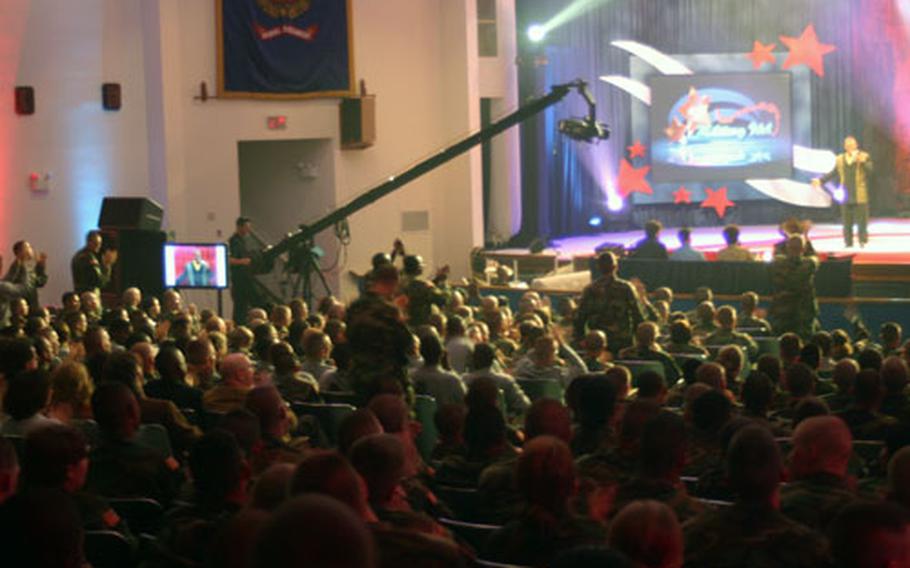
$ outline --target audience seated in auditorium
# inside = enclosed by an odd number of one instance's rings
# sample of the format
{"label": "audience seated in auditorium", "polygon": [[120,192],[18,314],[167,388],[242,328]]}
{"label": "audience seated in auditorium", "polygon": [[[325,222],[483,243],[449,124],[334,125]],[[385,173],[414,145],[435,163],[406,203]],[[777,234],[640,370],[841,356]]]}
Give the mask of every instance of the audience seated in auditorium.
{"label": "audience seated in auditorium", "polygon": [[259,474],[275,463],[297,463],[304,457],[304,452],[309,446],[307,438],[292,438],[291,433],[294,418],[274,385],[263,385],[248,391],[243,407],[258,418],[262,444],[255,459],[250,463],[254,474]]}
{"label": "audience seated in auditorium", "polygon": [[665,350],[672,355],[691,355],[708,357],[709,353],[708,350],[694,342],[692,331],[690,324],[687,320],[684,319],[673,322],[670,326],[669,342],[665,345]]}
{"label": "audience seated in auditorium", "polygon": [[520,360],[515,369],[514,374],[516,378],[538,380],[546,379],[558,381],[563,387],[567,387],[574,378],[587,371],[583,361],[573,349],[564,343],[550,336],[542,336],[535,341],[533,351],[526,357]]}
{"label": "audience seated in auditorium", "polygon": [[781,567],[824,566],[829,563],[828,545],[822,535],[782,515],[778,510],[780,483],[784,470],[777,444],[769,432],[758,425],[744,427],[734,436],[726,457],[728,479],[737,496],[733,506],[708,511],[684,526],[686,566],[770,566]]}
{"label": "audience seated in auditorium", "polygon": [[131,390],[139,405],[142,424],[161,424],[167,431],[171,446],[178,454],[189,448],[192,444],[201,434],[200,430],[191,424],[172,401],[151,398],[146,395],[142,382],[141,370],[137,361],[129,352],[118,352],[109,356],[105,364],[102,377],[104,382],[116,382],[126,386]]}
{"label": "audience seated in auditorium", "polygon": [[614,519],[610,526],[609,535],[610,546],[626,555],[635,565],[645,568],[679,568],[683,567],[684,553],[683,535],[680,524],[674,511],[664,503],[651,500],[641,500],[625,506]]}
{"label": "audience seated in auditorium", "polygon": [[618,355],[618,360],[641,361],[656,361],[660,363],[663,369],[664,377],[668,384],[675,384],[682,375],[681,371],[671,355],[663,350],[657,342],[659,331],[657,324],[650,322],[644,322],[638,325],[635,334],[635,344],[631,347],[621,350]]}
{"label": "audience seated in auditorium", "polygon": [[656,220],[651,220],[646,222],[644,228],[645,236],[642,240],[638,241],[629,253],[630,258],[644,260],[667,260],[669,257],[666,246],[661,243],[659,239],[659,235],[663,228],[662,224]]}
{"label": "audience seated in auditorium", "polygon": [[739,316],[739,326],[744,329],[748,329],[752,335],[760,335],[764,336],[772,334],[772,327],[768,321],[758,316],[759,296],[754,292],[749,291],[742,294],[740,301]]}
{"label": "audience seated in auditorium", "polygon": [[465,420],[464,432],[466,448],[464,455],[453,455],[443,460],[436,474],[437,483],[453,486],[476,488],[481,474],[485,468],[496,462],[513,458],[517,452],[508,441],[506,434],[506,426],[501,410],[490,404],[478,404],[470,407]]}
{"label": "audience seated in auditorium", "polygon": [[841,509],[856,500],[856,494],[848,487],[847,468],[852,451],[852,437],[846,425],[839,418],[828,416],[819,416],[805,419],[795,430],[792,438],[793,448],[790,454],[790,483],[781,490],[781,511],[789,518],[813,529],[824,532]]}
{"label": "audience seated in auditorium", "polygon": [[678,233],[678,238],[680,242],[680,247],[669,254],[669,259],[675,261],[704,261],[705,258],[703,253],[693,248],[691,244],[691,230],[687,228],[681,228]]}
{"label": "audience seated in auditorium", "polygon": [[309,373],[303,372],[291,345],[283,340],[271,345],[269,349],[269,358],[272,364],[274,371],[271,382],[275,385],[284,399],[291,402],[308,402],[317,400],[319,392],[319,385],[315,378]]}
{"label": "audience seated in auditorium", "polygon": [[247,394],[254,386],[254,376],[255,372],[253,364],[246,354],[237,352],[229,355],[222,361],[220,368],[221,381],[205,393],[203,397],[204,408],[207,412],[226,413],[242,407]]}
{"label": "audience seated in auditorium", "polygon": [[880,413],[880,409],[884,393],[879,372],[872,369],[866,369],[859,372],[854,381],[852,403],[836,415],[843,420],[849,428],[854,439],[884,441],[891,431],[898,427],[898,421],[894,417]]}
{"label": "audience seated in auditorium", "polygon": [[512,376],[495,370],[499,366],[496,356],[496,348],[489,343],[480,343],[475,345],[471,361],[473,371],[463,376],[464,385],[468,387],[476,380],[483,377],[491,378],[496,386],[502,390],[508,416],[521,416],[530,405],[530,400]]}
{"label": "audience seated in auditorium", "polygon": [[200,416],[202,412],[202,391],[186,383],[187,367],[186,360],[182,351],[176,345],[170,344],[162,347],[155,359],[155,365],[159,376],[157,380],[145,383],[144,390],[148,396],[173,402],[179,409],[187,409]]}
{"label": "audience seated in auditorium", "polygon": [[8,418],[0,427],[0,435],[26,436],[32,431],[49,424],[56,424],[56,420],[45,417],[44,412],[50,400],[51,392],[50,380],[46,372],[35,370],[20,373],[10,380],[6,380],[6,391],[3,398],[3,410]]}
{"label": "audience seated in auditorium", "polygon": [[[44,491],[58,492],[66,495],[66,501],[74,507],[78,514],[82,527],[87,530],[111,530],[119,532],[132,541],[132,535],[128,527],[96,489],[91,486],[91,467],[85,439],[77,430],[69,426],[54,424],[35,430],[27,436],[22,453],[22,465],[18,493],[23,494]],[[50,537],[57,535],[42,535]]]}
{"label": "audience seated in auditorium", "polygon": [[758,346],[754,339],[748,334],[737,330],[738,319],[736,309],[730,306],[723,306],[716,311],[716,320],[719,327],[716,331],[706,336],[704,340],[705,344],[711,346],[724,346],[733,344],[742,347],[749,359],[754,359],[758,354]]}
{"label": "audience seated in auditorium", "polygon": [[753,254],[739,243],[740,229],[737,225],[727,225],[723,230],[723,236],[727,246],[717,252],[717,261],[751,261],[755,259]]}
{"label": "audience seated in auditorium", "polygon": [[518,460],[515,470],[516,483],[527,504],[520,517],[510,522],[491,536],[484,557],[494,561],[533,566],[545,566],[559,552],[582,544],[599,544],[604,542],[606,532],[602,524],[575,515],[570,506],[571,500],[576,491],[576,474],[571,452],[564,442],[554,437],[541,436],[528,443]]}
{"label": "audience seated in auditorium", "polygon": [[[634,501],[645,500],[653,500],[661,502],[672,508],[682,523],[699,514],[702,510],[702,506],[687,494],[679,479],[686,465],[687,450],[686,429],[683,419],[677,415],[664,410],[645,424],[641,437],[637,476],[618,486],[614,503],[614,513],[621,512],[624,506]],[[702,398],[711,393],[706,393]]]}
{"label": "audience seated in auditorium", "polygon": [[438,405],[462,402],[466,393],[465,385],[458,374],[444,369],[442,363],[444,352],[442,342],[435,333],[429,333],[420,338],[420,353],[423,360],[423,365],[411,374],[410,379],[417,393],[433,396]]}

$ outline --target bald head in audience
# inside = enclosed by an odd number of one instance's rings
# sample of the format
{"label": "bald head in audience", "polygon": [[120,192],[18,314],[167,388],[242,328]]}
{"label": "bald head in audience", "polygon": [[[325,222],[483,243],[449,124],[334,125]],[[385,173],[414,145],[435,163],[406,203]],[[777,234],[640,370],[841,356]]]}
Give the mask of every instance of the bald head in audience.
{"label": "bald head in audience", "polygon": [[254,383],[254,367],[249,357],[242,353],[233,353],[226,356],[221,362],[220,371],[223,383],[228,386],[253,389]]}
{"label": "bald head in audience", "polygon": [[673,510],[663,503],[651,500],[634,501],[622,509],[610,524],[609,543],[611,547],[623,553],[638,566],[644,568],[678,568],[682,566],[684,546],[681,527]]}
{"label": "bald head in audience", "polygon": [[852,451],[852,436],[846,424],[839,418],[832,416],[815,416],[802,421],[793,433],[793,447],[790,455],[791,475],[795,480],[821,473],[826,473],[842,478],[846,475],[847,467]]}
{"label": "bald head in audience", "polygon": [[255,547],[253,568],[334,568],[343,566],[347,568],[373,568],[376,564],[372,537],[364,522],[346,505],[335,499],[321,495],[305,495],[292,499],[280,507],[262,529]]}

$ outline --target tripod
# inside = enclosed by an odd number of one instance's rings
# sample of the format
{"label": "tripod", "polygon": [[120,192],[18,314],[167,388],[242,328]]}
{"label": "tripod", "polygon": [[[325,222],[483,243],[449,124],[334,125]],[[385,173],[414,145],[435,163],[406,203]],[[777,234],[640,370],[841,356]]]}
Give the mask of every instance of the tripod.
{"label": "tripod", "polygon": [[313,239],[307,239],[290,251],[289,260],[285,268],[287,272],[296,275],[296,279],[292,282],[292,297],[303,297],[308,305],[312,305],[315,289],[314,281],[316,278],[327,295],[331,295],[331,291],[319,266],[318,261],[320,255],[317,254]]}

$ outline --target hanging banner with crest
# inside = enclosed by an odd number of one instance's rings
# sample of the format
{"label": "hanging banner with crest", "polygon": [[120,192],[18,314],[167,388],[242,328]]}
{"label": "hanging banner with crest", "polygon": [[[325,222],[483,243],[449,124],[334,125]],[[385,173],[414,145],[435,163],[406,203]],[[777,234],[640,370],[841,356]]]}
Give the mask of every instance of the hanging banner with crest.
{"label": "hanging banner with crest", "polygon": [[337,97],[351,95],[354,89],[354,78],[351,21],[351,0],[216,0],[218,71],[218,95],[222,97],[249,98],[285,98]]}

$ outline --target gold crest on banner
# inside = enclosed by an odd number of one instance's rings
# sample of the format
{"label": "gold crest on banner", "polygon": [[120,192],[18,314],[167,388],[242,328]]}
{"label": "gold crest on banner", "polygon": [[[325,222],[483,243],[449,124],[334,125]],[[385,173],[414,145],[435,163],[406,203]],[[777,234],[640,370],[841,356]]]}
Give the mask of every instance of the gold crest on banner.
{"label": "gold crest on banner", "polygon": [[256,0],[257,5],[269,16],[276,19],[280,18],[291,19],[296,19],[310,9],[311,4],[311,0]]}

